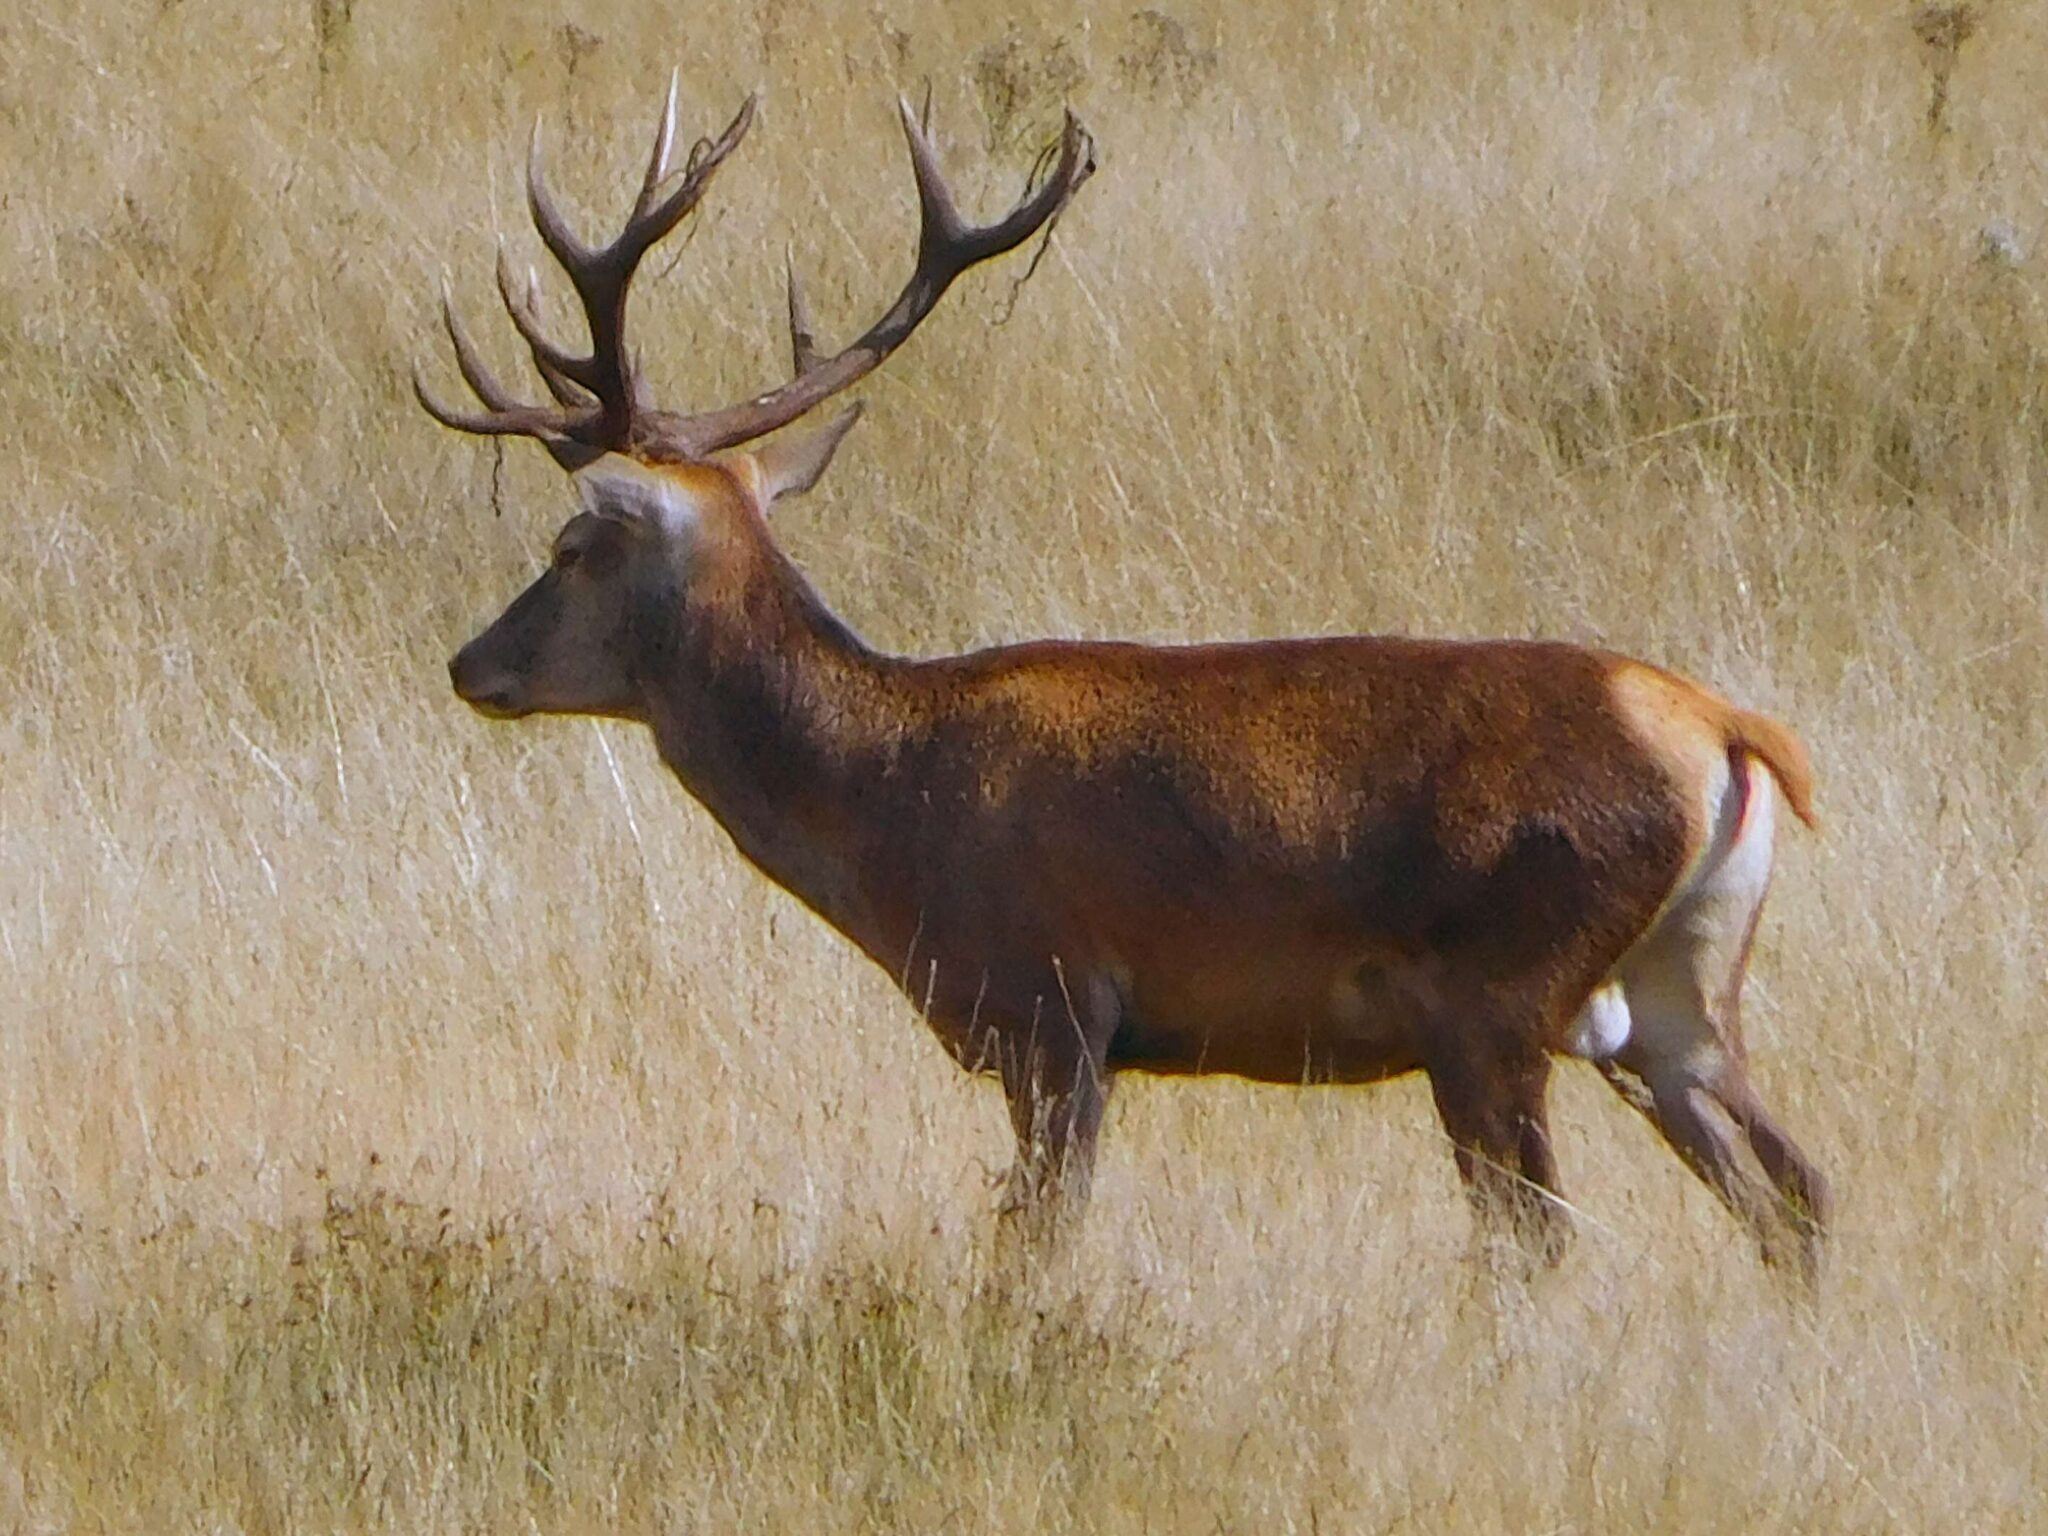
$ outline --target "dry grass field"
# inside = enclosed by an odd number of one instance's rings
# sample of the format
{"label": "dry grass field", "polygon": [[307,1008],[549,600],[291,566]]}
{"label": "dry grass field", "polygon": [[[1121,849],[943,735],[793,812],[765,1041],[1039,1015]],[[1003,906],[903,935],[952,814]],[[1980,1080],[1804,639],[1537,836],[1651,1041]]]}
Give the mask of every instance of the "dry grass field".
{"label": "dry grass field", "polygon": [[[1930,130],[1931,58],[1901,3],[1366,5],[1168,0],[1160,10],[925,0],[561,5],[85,0],[0,11],[0,451],[12,482],[0,623],[0,1532],[842,1531],[1993,1532],[2048,1524],[2048,1030],[2048,710],[2048,14],[2024,0],[1985,0]],[[1560,1272],[1496,1299],[1466,1264],[1467,1217],[1422,1084],[1337,1092],[1126,1080],[1112,1106],[1096,1205],[1071,1252],[1021,1270],[997,1253],[990,1220],[1009,1135],[994,1087],[959,1076],[880,973],[745,866],[632,730],[569,721],[490,727],[450,697],[444,659],[530,572],[569,501],[544,454],[453,437],[410,401],[441,273],[507,364],[489,279],[494,230],[537,258],[517,189],[525,125],[545,112],[557,184],[582,217],[617,216],[671,62],[700,129],[762,85],[766,114],[637,314],[652,374],[676,403],[735,397],[778,374],[782,245],[795,244],[829,341],[896,291],[915,217],[891,96],[925,81],[962,191],[1003,203],[1071,100],[1103,157],[1028,287],[1021,257],[975,274],[864,394],[872,410],[822,489],[781,517],[787,546],[858,629],[919,652],[1057,632],[1165,639],[1362,630],[1573,637],[1667,662],[1797,724],[1821,766],[1825,836],[1786,831],[1747,1013],[1760,1085],[1839,1185],[1843,1212],[1822,1305],[1788,1306],[1727,1216],[1582,1066],[1559,1074],[1560,1152],[1581,1238]]]}

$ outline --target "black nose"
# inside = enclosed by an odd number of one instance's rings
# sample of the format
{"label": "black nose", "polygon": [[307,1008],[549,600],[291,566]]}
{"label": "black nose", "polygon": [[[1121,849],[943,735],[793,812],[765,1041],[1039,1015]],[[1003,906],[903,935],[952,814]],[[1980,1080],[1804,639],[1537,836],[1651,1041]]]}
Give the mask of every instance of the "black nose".
{"label": "black nose", "polygon": [[449,660],[448,671],[451,684],[456,694],[466,702],[474,703],[483,702],[480,695],[491,690],[487,687],[493,680],[488,677],[486,670],[476,665],[469,648],[465,647]]}
{"label": "black nose", "polygon": [[466,648],[449,661],[448,668],[451,683],[457,696],[480,713],[492,718],[514,718],[525,712],[516,700],[517,686],[514,680],[486,666],[479,666]]}

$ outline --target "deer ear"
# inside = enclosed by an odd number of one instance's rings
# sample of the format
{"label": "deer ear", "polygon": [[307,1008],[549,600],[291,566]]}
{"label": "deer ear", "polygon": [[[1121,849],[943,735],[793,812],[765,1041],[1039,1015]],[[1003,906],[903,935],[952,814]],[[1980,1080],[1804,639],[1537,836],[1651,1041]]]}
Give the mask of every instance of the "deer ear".
{"label": "deer ear", "polygon": [[821,426],[785,434],[748,453],[759,473],[757,488],[761,506],[766,509],[783,496],[801,494],[811,489],[825,473],[841,441],[863,413],[863,405],[857,401]]}

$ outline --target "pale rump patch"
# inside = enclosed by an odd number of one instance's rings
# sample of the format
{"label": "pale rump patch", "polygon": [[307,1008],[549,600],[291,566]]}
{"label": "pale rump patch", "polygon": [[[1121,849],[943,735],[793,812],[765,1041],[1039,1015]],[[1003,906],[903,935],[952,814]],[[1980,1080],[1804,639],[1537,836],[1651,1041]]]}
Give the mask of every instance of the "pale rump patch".
{"label": "pale rump patch", "polygon": [[[1594,1062],[1615,1058],[1634,1040],[1647,1060],[1692,1061],[1713,1038],[1706,1012],[1742,966],[1752,921],[1768,890],[1773,859],[1778,790],[1771,774],[1750,756],[1721,749],[1698,764],[1692,782],[1704,833],[1685,873],[1641,939],[1589,999],[1574,1022],[1564,1048],[1571,1054]],[[1658,716],[1676,759],[1688,738],[1671,715]],[[1662,701],[1682,706],[1682,693]]]}
{"label": "pale rump patch", "polygon": [[1703,875],[1702,883],[1724,899],[1731,898],[1753,910],[1762,900],[1770,879],[1774,853],[1776,810],[1781,794],[1770,772],[1761,769],[1755,757],[1745,755],[1741,760],[1739,774],[1733,776],[1726,802],[1733,802],[1733,833],[1726,853],[1713,870]]}
{"label": "pale rump patch", "polygon": [[1745,755],[1739,755],[1708,789],[1713,799],[1707,813],[1712,832],[1703,851],[1645,935],[1592,996],[1573,1025],[1566,1050],[1595,1062],[1620,1055],[1626,1049],[1654,1081],[1711,1063],[1723,1047],[1713,1013],[1741,975],[1754,918],[1768,891],[1774,854],[1777,788],[1769,772]]}

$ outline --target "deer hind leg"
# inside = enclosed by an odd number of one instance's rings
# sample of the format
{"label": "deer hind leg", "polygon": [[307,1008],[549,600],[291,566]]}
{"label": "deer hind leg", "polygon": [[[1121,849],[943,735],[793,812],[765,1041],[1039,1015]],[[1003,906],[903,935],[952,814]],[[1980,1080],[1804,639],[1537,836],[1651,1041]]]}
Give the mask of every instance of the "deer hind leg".
{"label": "deer hind leg", "polygon": [[[1695,1064],[1675,1071],[1640,1060],[1601,1063],[1601,1071],[1623,1100],[1644,1114],[1693,1171],[1750,1231],[1767,1266],[1790,1272],[1806,1291],[1817,1286],[1830,1204],[1825,1178],[1765,1111],[1740,1064],[1708,1054]],[[1756,1168],[1741,1156],[1745,1139],[1755,1158]]]}
{"label": "deer hind leg", "polygon": [[1679,1070],[1646,1069],[1644,1062],[1603,1062],[1602,1073],[1628,1104],[1642,1112],[1676,1153],[1752,1234],[1767,1264],[1775,1268],[1791,1263],[1810,1278],[1818,1253],[1788,1247],[1781,1201],[1773,1187],[1744,1161],[1740,1126],[1729,1112],[1724,1097],[1725,1070],[1717,1063]]}
{"label": "deer hind leg", "polygon": [[1665,1139],[1752,1233],[1768,1265],[1790,1269],[1809,1287],[1816,1281],[1831,1203],[1826,1180],[1764,1106],[1747,1074],[1740,1024],[1740,993],[1769,875],[1770,795],[1765,791],[1725,852],[1626,960],[1620,969],[1632,1022],[1626,1042],[1600,1069],[1617,1092],[1656,1126]]}
{"label": "deer hind leg", "polygon": [[1797,1273],[1809,1288],[1817,1282],[1826,1233],[1833,1211],[1831,1190],[1825,1177],[1761,1103],[1746,1072],[1738,1065],[1717,1091],[1717,1097],[1745,1134],[1754,1155],[1772,1184],[1780,1201],[1779,1214],[1791,1232],[1796,1246],[1793,1261]]}
{"label": "deer hind leg", "polygon": [[1484,1010],[1471,1010],[1429,1028],[1432,1044],[1425,1063],[1434,1099],[1474,1212],[1475,1233],[1484,1247],[1498,1247],[1489,1239],[1509,1237],[1527,1269],[1560,1263],[1573,1232],[1561,1195],[1547,1117],[1548,1055],[1529,1038],[1499,1028]]}

